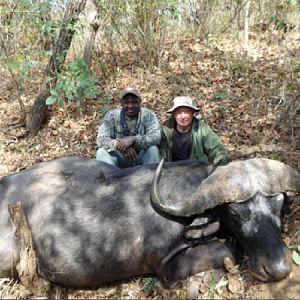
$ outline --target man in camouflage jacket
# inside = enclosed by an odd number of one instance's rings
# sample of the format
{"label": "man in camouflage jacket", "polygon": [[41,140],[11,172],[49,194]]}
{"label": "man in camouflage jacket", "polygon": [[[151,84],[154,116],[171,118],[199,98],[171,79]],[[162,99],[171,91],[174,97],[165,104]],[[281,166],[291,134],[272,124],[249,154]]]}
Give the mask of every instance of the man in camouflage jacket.
{"label": "man in camouflage jacket", "polygon": [[137,90],[130,87],[124,90],[121,94],[120,101],[121,107],[108,112],[105,116],[102,124],[99,128],[97,138],[97,144],[99,148],[96,154],[96,159],[123,168],[144,164],[159,163],[159,151],[157,146],[160,142],[161,134],[158,120],[154,112],[141,106],[141,96]]}

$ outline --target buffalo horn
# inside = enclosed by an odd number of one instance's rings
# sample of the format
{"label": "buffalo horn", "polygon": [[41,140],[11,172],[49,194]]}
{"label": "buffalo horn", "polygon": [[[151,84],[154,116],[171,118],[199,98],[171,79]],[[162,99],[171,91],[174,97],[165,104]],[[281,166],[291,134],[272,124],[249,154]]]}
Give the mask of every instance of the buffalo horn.
{"label": "buffalo horn", "polygon": [[169,205],[171,204],[165,205],[163,202],[161,198],[159,187],[159,182],[161,177],[163,162],[164,164],[164,159],[162,159],[158,165],[154,177],[151,190],[150,195],[151,202],[153,207],[159,211],[165,213],[169,215],[177,216],[181,216],[183,215],[184,207],[180,207],[173,205]]}
{"label": "buffalo horn", "polygon": [[198,186],[197,190],[188,198],[182,199],[181,203],[175,205],[165,205],[160,196],[158,187],[162,168],[163,161],[161,161],[155,173],[151,194],[151,202],[159,210],[171,215],[187,217],[202,213],[206,210],[226,202],[242,202],[249,199],[258,193],[265,195],[273,195],[288,191],[293,191],[300,192],[300,175],[294,169],[287,165],[278,161],[264,158],[254,158],[249,160],[233,162],[225,166],[220,166]]}

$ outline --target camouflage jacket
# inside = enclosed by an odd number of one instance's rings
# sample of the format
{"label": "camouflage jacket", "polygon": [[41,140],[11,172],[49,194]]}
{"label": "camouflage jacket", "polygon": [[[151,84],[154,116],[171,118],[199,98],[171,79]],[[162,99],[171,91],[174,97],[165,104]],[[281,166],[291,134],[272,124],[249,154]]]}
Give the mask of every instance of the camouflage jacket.
{"label": "camouflage jacket", "polygon": [[[97,138],[97,144],[99,148],[103,148],[109,151],[115,150],[116,143],[116,139],[124,137],[128,135],[134,135],[138,138],[134,146],[138,151],[145,149],[153,145],[158,145],[161,139],[160,128],[159,122],[154,112],[146,108],[142,107],[139,115],[138,119],[131,119],[125,115],[125,117],[129,132],[128,134],[125,134],[124,129],[121,123],[121,112],[122,108],[118,108],[108,112],[105,116],[102,123],[99,127]],[[137,121],[139,125],[137,129],[136,127]]]}

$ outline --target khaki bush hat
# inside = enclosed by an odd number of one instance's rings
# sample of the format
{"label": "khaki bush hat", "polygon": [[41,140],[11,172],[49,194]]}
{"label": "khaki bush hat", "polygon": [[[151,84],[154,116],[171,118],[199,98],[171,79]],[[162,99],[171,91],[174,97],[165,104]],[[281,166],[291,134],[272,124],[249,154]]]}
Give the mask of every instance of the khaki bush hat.
{"label": "khaki bush hat", "polygon": [[180,97],[175,97],[173,101],[173,107],[167,111],[167,113],[171,113],[176,109],[183,106],[185,107],[189,107],[195,110],[196,111],[200,111],[200,109],[195,106],[192,99],[190,97],[186,96],[178,96]]}
{"label": "khaki bush hat", "polygon": [[131,87],[128,87],[124,89],[121,93],[120,97],[121,99],[125,97],[125,96],[129,94],[133,94],[134,95],[140,99],[141,97],[139,92],[135,89]]}

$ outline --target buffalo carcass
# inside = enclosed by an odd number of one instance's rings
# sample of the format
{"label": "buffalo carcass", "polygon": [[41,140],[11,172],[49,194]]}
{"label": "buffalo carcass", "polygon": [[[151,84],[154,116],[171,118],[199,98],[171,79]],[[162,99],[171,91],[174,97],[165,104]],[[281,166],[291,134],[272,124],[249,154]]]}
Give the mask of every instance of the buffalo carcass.
{"label": "buffalo carcass", "polygon": [[[289,262],[285,256],[285,247],[280,237],[280,223],[279,216],[283,200],[281,193],[287,190],[299,190],[299,175],[286,165],[268,160],[258,160],[257,171],[251,160],[245,162],[245,168],[236,170],[235,165],[220,167],[211,175],[213,169],[211,165],[200,162],[191,162],[167,163],[163,169],[160,185],[161,197],[168,200],[164,203],[160,200],[158,189],[158,175],[153,186],[152,182],[156,166],[144,166],[120,170],[95,160],[75,157],[68,157],[38,164],[27,170],[2,178],[0,182],[0,275],[5,277],[15,275],[15,267],[19,257],[7,209],[8,204],[21,201],[25,209],[32,232],[39,263],[39,272],[41,276],[58,285],[76,288],[96,287],[100,284],[143,274],[156,273],[166,286],[170,286],[176,281],[203,270],[221,266],[225,256],[233,257],[231,247],[218,241],[213,241],[201,244],[201,235],[207,235],[199,224],[206,209],[211,209],[218,205],[223,208],[220,215],[222,224],[227,218],[224,212],[228,212],[230,222],[226,223],[246,250],[250,243],[260,243],[262,238],[260,228],[271,228],[270,232],[264,233],[272,243],[272,249],[266,249],[262,244],[259,252],[250,253],[251,261],[258,261],[258,265],[254,263],[254,270],[262,279],[277,280],[285,277],[289,272]],[[264,173],[268,176],[256,180],[248,174],[253,172]],[[271,190],[263,190],[263,179],[270,179]],[[229,181],[236,176],[243,177],[249,184],[240,184],[241,180]],[[196,232],[197,238],[189,238],[189,229]],[[266,259],[270,252],[275,253],[274,261]],[[240,203],[220,204],[231,201],[244,201]],[[221,186],[221,194],[215,194]],[[239,194],[236,185],[243,191]],[[236,171],[243,172],[236,175]]]}

